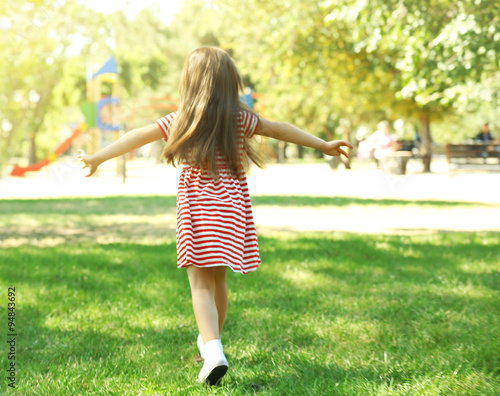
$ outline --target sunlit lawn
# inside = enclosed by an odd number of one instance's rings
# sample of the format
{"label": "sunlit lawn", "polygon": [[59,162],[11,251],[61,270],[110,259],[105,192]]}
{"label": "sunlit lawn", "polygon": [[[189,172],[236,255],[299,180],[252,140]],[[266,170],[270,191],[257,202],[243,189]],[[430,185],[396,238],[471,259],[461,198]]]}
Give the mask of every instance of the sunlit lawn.
{"label": "sunlit lawn", "polygon": [[[281,233],[259,235],[262,265],[254,274],[229,276],[230,308],[222,341],[231,367],[222,386],[208,391],[194,382],[202,363],[195,362],[197,333],[185,270],[176,269],[175,228],[161,226],[165,219],[175,215],[175,197],[134,197],[0,201],[0,284],[5,308],[7,286],[17,287],[17,389],[11,395],[194,395],[203,394],[248,395],[500,395],[500,233],[434,233],[406,236],[336,233]],[[348,205],[349,199],[294,197],[291,202],[294,206]],[[404,201],[359,200],[356,204],[372,205],[377,211],[388,205],[405,205]],[[254,197],[253,205],[290,204],[284,197]],[[2,373],[7,369],[6,346],[0,358]],[[425,202],[443,208],[462,204]]]}

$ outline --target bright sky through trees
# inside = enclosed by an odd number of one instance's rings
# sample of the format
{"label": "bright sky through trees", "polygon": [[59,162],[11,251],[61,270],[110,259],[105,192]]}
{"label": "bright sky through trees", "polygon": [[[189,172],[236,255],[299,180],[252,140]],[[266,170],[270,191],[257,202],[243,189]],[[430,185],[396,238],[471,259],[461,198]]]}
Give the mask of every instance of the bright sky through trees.
{"label": "bright sky through trees", "polygon": [[89,7],[97,11],[107,14],[119,9],[123,9],[128,18],[133,18],[141,10],[145,8],[150,8],[157,11],[160,15],[160,19],[165,25],[169,25],[173,21],[174,17],[180,10],[181,0],[164,0],[160,1],[156,0],[108,0],[104,1],[100,0],[79,0],[80,3],[84,3]]}

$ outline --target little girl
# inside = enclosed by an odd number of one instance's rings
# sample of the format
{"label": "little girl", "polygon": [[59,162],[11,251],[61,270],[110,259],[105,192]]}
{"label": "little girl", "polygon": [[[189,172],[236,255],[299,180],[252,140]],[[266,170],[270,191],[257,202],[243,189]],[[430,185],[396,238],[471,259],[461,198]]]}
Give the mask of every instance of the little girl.
{"label": "little girl", "polygon": [[162,156],[169,165],[183,164],[178,187],[176,243],[179,268],[186,268],[190,284],[194,312],[199,330],[197,343],[204,363],[197,380],[214,385],[227,373],[228,365],[221,342],[221,334],[225,320],[228,304],[226,280],[227,269],[244,274],[256,270],[260,263],[259,249],[246,176],[250,159],[262,169],[264,162],[260,155],[249,144],[252,137],[256,134],[314,148],[330,156],[348,155],[341,147],[353,147],[348,141],[334,141],[326,142],[290,124],[265,120],[246,108],[238,99],[243,87],[241,78],[232,60],[226,52],[217,47],[203,47],[194,51],[185,63],[180,84],[180,103],[178,111],[159,119],[155,124],[132,130],[110,145],[92,155],[87,155],[80,149],[78,157],[84,164],[82,168],[89,168],[86,177],[93,175],[100,164],[109,159],[122,155],[153,141],[163,139],[166,143]]}

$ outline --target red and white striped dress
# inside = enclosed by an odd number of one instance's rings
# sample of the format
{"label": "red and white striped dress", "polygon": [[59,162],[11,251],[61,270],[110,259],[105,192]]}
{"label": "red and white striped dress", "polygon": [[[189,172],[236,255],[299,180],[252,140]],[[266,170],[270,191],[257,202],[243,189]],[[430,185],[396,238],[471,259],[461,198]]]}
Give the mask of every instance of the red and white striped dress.
{"label": "red and white striped dress", "polygon": [[[199,168],[191,167],[184,160],[178,186],[176,239],[178,268],[194,265],[200,267],[229,266],[233,271],[244,274],[256,270],[260,262],[258,242],[252,211],[246,175],[242,167],[242,180],[230,175],[223,158],[219,153],[217,159],[219,178],[218,182]],[[243,140],[251,138],[256,131],[259,121],[258,117],[246,111],[239,111],[238,124],[240,159],[243,152]],[[157,121],[165,136],[162,140],[168,141],[170,125],[176,115],[175,111]]]}

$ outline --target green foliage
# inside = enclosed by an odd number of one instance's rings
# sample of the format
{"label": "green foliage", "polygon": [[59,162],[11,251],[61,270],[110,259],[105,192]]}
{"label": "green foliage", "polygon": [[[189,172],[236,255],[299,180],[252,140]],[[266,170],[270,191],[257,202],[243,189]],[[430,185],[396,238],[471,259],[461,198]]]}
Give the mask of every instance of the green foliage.
{"label": "green foliage", "polygon": [[[64,120],[64,107],[75,104],[81,96],[75,87],[84,89],[85,69],[81,66],[82,60],[74,61],[74,53],[79,51],[79,46],[84,46],[87,25],[94,15],[78,3],[70,2],[51,1],[15,4],[7,1],[3,6],[5,10],[2,22],[4,26],[5,40],[2,44],[0,51],[2,58],[2,77],[0,81],[0,119],[9,121],[13,128],[9,132],[3,131],[0,158],[0,164],[4,162],[8,156],[25,156],[28,150],[26,137],[40,133],[43,135],[43,149],[38,155],[44,156],[56,141],[60,140],[61,125]],[[60,119],[59,126],[55,129],[53,119]],[[36,161],[36,157],[30,154],[30,162]],[[32,154],[37,154],[33,149]]]}
{"label": "green foliage", "polygon": [[[388,105],[393,101],[393,93],[383,89],[373,89],[374,81],[389,81],[389,76],[382,67],[378,67],[369,61],[365,51],[356,53],[343,38],[348,26],[330,30],[325,21],[327,12],[313,2],[297,1],[287,3],[250,1],[241,6],[242,10],[231,17],[235,23],[235,29],[224,29],[223,23],[214,27],[223,46],[232,48],[242,70],[249,75],[259,91],[266,94],[266,110],[272,118],[289,120],[304,128],[317,132],[340,115],[347,115],[357,120],[361,119],[371,112],[377,110],[377,106]],[[227,6],[228,2],[221,2],[219,11],[223,15],[214,19],[222,22],[232,14],[236,5]]]}
{"label": "green foliage", "polygon": [[75,122],[75,111],[86,96],[86,65],[90,62],[103,62],[112,54],[118,61],[121,90],[121,121],[129,128],[151,122],[165,111],[144,109],[151,96],[176,95],[182,66],[189,53],[200,45],[220,45],[232,54],[249,85],[264,95],[258,104],[264,107],[263,115],[273,119],[290,121],[315,134],[323,133],[325,125],[333,131],[341,120],[354,128],[365,125],[371,129],[379,120],[403,118],[409,124],[415,123],[423,108],[430,114],[436,141],[464,139],[488,119],[495,135],[500,134],[497,110],[500,106],[500,67],[497,55],[500,51],[500,4],[494,0],[457,1],[447,0],[356,0],[324,1],[294,0],[283,2],[220,0],[186,0],[172,24],[166,27],[153,9],[146,8],[131,18],[121,10],[104,15],[75,0],[46,0],[37,2],[0,2],[0,26],[2,30],[0,94],[0,168],[10,156],[27,157],[29,134],[35,134],[40,158],[61,138],[59,123]]}
{"label": "green foliage", "polygon": [[[499,5],[494,1],[409,0],[377,1],[351,0],[314,2],[303,0],[276,2],[223,0],[210,2],[204,12],[203,32],[215,34],[224,48],[232,50],[242,71],[248,75],[259,91],[266,94],[266,113],[273,118],[289,120],[318,134],[323,126],[338,117],[347,118],[352,124],[375,123],[383,118],[395,119],[402,117],[413,121],[417,120],[422,107],[431,112],[433,121],[440,121],[452,113],[462,114],[476,110],[487,103],[498,104],[499,64],[496,55],[499,51],[500,36]],[[203,2],[190,0],[191,12],[198,10]],[[227,28],[227,20],[231,20],[231,29]],[[447,137],[454,135],[449,128]]]}
{"label": "green foliage", "polygon": [[[152,10],[145,9],[132,20],[128,20],[121,10],[108,15],[96,12],[82,4],[73,0],[63,2],[56,0],[42,2],[22,3],[20,13],[18,5],[10,2],[2,2],[3,11],[2,24],[6,37],[0,49],[0,56],[4,59],[0,81],[0,122],[7,119],[13,128],[9,131],[2,131],[1,136],[0,166],[11,156],[25,157],[29,149],[26,137],[34,133],[37,137],[37,157],[42,158],[62,138],[61,131],[63,125],[69,122],[74,123],[84,120],[81,114],[76,117],[74,111],[67,112],[68,108],[77,109],[86,98],[86,67],[89,62],[103,63],[110,55],[115,55],[119,65],[122,105],[125,110],[129,107],[128,99],[146,96],[161,89],[169,62],[167,48],[168,32]],[[39,98],[37,102],[30,101],[30,92]]]}
{"label": "green foliage", "polygon": [[[402,99],[412,99],[419,107],[445,107],[451,104],[461,93],[462,86],[470,82],[480,82],[484,75],[490,76],[498,72],[500,66],[496,54],[500,49],[499,5],[494,1],[467,1],[435,0],[421,1],[408,0],[404,1],[375,1],[365,2],[354,20],[359,27],[352,34],[359,42],[358,48],[383,55],[397,73],[395,80],[398,97]],[[344,7],[338,11],[338,1],[330,6],[332,10],[331,21],[337,18],[352,19],[349,13],[353,2],[347,1]]]}

